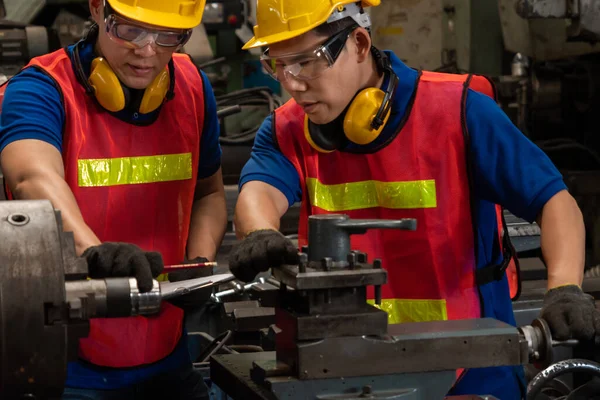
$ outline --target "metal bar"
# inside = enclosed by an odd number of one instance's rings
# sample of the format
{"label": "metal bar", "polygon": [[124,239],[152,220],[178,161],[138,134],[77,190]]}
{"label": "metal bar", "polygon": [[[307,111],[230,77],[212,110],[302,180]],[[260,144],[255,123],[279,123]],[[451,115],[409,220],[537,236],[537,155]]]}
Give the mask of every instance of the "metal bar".
{"label": "metal bar", "polygon": [[374,375],[425,372],[497,366],[519,365],[527,361],[527,342],[521,343],[518,331],[515,327],[492,319],[443,321],[391,325],[388,334],[393,337],[347,337],[329,338],[318,341],[297,344],[296,348],[286,352],[278,350],[278,360],[290,365],[296,365],[299,378],[304,380],[343,377],[361,376],[365,374],[365,366],[368,365],[368,373]]}
{"label": "metal bar", "polygon": [[298,290],[326,289],[333,288],[356,287],[375,285],[381,285],[387,283],[387,274],[385,270],[381,269],[374,269],[335,270],[324,272],[310,272],[311,268],[307,268],[307,273],[297,273],[298,267],[284,266],[281,268],[274,269],[273,274],[276,279],[285,284]]}
{"label": "metal bar", "polygon": [[183,270],[200,268],[209,267],[218,267],[218,263],[216,262],[202,262],[200,263],[181,264],[171,265],[167,265],[163,268],[168,269],[172,269]]}

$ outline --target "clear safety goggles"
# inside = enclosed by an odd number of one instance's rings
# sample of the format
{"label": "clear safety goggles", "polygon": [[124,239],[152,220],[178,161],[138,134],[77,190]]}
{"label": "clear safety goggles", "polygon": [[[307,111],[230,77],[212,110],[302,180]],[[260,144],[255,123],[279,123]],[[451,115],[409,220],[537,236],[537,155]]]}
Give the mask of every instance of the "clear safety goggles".
{"label": "clear safety goggles", "polygon": [[107,15],[105,20],[107,33],[110,39],[121,45],[131,48],[142,48],[153,43],[157,45],[157,49],[162,48],[172,48],[184,45],[190,38],[192,30],[179,31],[157,30],[149,29],[136,24],[132,21],[130,21],[125,18],[111,13]]}
{"label": "clear safety goggles", "polygon": [[300,53],[288,54],[277,57],[273,57],[269,56],[269,48],[264,52],[260,60],[265,70],[275,79],[279,81],[285,81],[290,76],[299,80],[311,80],[317,78],[334,65],[344,47],[349,36],[359,25],[354,25],[336,34],[314,50]]}

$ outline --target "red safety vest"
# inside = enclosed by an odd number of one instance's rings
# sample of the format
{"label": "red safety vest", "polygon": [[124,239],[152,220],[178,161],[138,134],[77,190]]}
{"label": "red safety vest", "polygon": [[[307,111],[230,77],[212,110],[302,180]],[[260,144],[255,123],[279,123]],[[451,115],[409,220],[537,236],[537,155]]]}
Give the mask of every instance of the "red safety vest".
{"label": "red safety vest", "polygon": [[[388,273],[388,284],[382,288],[382,308],[388,312],[390,323],[437,320],[475,318],[480,317],[480,303],[475,278],[475,257],[465,145],[461,115],[464,77],[423,72],[410,115],[397,134],[402,137],[370,155],[341,152],[322,153],[313,149],[305,139],[304,128],[305,113],[292,99],[275,111],[274,118],[276,140],[281,151],[297,170],[303,190],[299,232],[299,245],[306,245],[308,215],[344,212],[352,218],[371,218],[386,219],[417,218],[417,231],[375,230],[352,237],[352,248],[366,252],[372,258],[380,258]],[[473,77],[471,88],[484,91],[493,87],[484,77]],[[368,298],[373,299],[372,289]]]}
{"label": "red safety vest", "polygon": [[[86,92],[75,76],[71,60],[64,49],[33,59],[27,67],[40,68],[52,77],[61,91],[65,113],[63,152],[65,179],[74,194],[85,221],[103,243],[107,241],[133,243],[148,251],[160,251],[166,265],[180,263],[184,258],[196,181],[201,136],[204,122],[204,100],[202,79],[197,69],[187,56],[178,54],[173,57],[176,74],[174,99],[164,103],[156,121],[149,126],[138,126],[121,121],[100,107]],[[155,362],[169,355],[175,348],[182,334],[183,310],[168,303],[163,303],[163,309],[158,316],[91,320],[89,337],[80,340],[79,356],[96,365],[114,367],[134,367]]]}

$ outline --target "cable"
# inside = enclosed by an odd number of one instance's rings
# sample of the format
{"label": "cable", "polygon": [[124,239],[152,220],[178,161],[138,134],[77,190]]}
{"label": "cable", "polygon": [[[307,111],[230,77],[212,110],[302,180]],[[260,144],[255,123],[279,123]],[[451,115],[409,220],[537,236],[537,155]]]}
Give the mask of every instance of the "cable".
{"label": "cable", "polygon": [[[231,338],[233,334],[231,330],[227,330],[215,338],[212,342],[203,352],[198,358],[201,364],[208,361],[212,355],[216,354]],[[212,349],[209,351],[207,350]]]}
{"label": "cable", "polygon": [[588,373],[596,377],[600,377],[600,364],[592,361],[581,359],[572,359],[568,360],[564,360],[550,366],[542,371],[534,377],[528,386],[527,400],[535,400],[537,396],[541,393],[545,386],[556,377],[569,373],[580,372]]}
{"label": "cable", "polygon": [[[244,89],[217,96],[216,98],[217,108],[223,108],[238,105],[242,108],[250,106],[265,106],[268,110],[269,114],[281,105],[281,101],[274,96],[272,90],[268,87],[257,87],[255,88]],[[231,145],[245,145],[252,144],[255,136],[261,124],[259,124],[244,131],[225,134],[222,132],[220,139],[220,144]]]}

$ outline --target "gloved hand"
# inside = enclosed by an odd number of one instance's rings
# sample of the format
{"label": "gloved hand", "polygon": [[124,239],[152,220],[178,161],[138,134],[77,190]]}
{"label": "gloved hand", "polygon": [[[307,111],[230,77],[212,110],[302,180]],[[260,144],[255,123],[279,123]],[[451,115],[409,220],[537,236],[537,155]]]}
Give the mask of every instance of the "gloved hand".
{"label": "gloved hand", "polygon": [[[170,300],[170,302],[186,311],[190,311],[204,305],[209,300],[212,293],[213,287],[211,287],[195,290],[188,294],[176,297]],[[202,268],[187,269],[168,273],[169,282],[174,282],[213,275],[213,267],[200,267]],[[209,260],[203,257],[198,257],[192,260],[185,260],[183,264],[190,264],[208,262]]]}
{"label": "gloved hand", "polygon": [[89,276],[94,279],[100,279],[108,277],[135,277],[139,288],[140,292],[147,292],[151,290],[153,285],[153,279],[160,275],[164,267],[163,260],[161,254],[157,252],[145,252],[136,245],[125,243],[106,242],[99,245],[87,248],[82,255],[87,261]]}
{"label": "gloved hand", "polygon": [[238,279],[245,282],[252,282],[258,273],[266,271],[270,268],[275,268],[285,264],[298,264],[298,250],[291,241],[278,231],[269,229],[253,231],[245,237],[233,250],[229,259],[229,267],[232,274]]}
{"label": "gloved hand", "polygon": [[554,339],[559,340],[575,339],[588,340],[593,339],[596,335],[600,335],[600,312],[596,309],[593,297],[583,292],[579,286],[575,285],[565,285],[549,290],[545,295],[542,309],[540,315],[548,324],[551,330]]}

